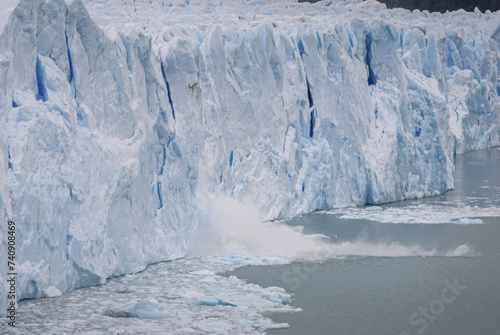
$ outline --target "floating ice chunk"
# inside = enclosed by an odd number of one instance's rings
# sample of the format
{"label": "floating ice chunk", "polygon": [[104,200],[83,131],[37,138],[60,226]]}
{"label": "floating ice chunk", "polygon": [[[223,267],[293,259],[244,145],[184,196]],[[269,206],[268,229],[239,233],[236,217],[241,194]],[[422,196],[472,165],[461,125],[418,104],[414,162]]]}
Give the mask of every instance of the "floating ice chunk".
{"label": "floating ice chunk", "polygon": [[146,300],[142,300],[135,305],[134,308],[126,312],[127,317],[131,317],[143,319],[160,319],[166,317],[160,312],[158,304],[157,304],[145,299]]}
{"label": "floating ice chunk", "polygon": [[274,257],[251,257],[246,252],[241,251],[230,254],[231,255],[227,257],[220,257],[210,258],[203,261],[207,263],[224,264],[239,266],[249,266],[272,265],[280,265],[289,264],[290,262],[284,258]]}
{"label": "floating ice chunk", "polygon": [[256,328],[257,329],[285,329],[290,328],[289,324],[287,323],[272,323],[266,320],[260,320],[252,323],[252,327]]}
{"label": "floating ice chunk", "polygon": [[284,305],[290,305],[291,303],[291,296],[289,295],[281,295],[281,303]]}
{"label": "floating ice chunk", "polygon": [[244,306],[250,308],[269,308],[275,304],[286,305],[291,305],[291,296],[287,294],[283,293],[274,292],[267,289],[263,289],[253,292],[249,292],[241,291],[241,294],[233,295],[201,296],[198,301],[198,305],[207,306],[230,306],[234,307],[239,306]]}
{"label": "floating ice chunk", "polygon": [[484,221],[480,219],[462,218],[453,222],[453,223],[460,224],[483,224],[484,222]]}
{"label": "floating ice chunk", "polygon": [[49,298],[52,297],[60,296],[61,294],[61,293],[58,289],[53,286],[49,286],[49,287],[43,290],[44,296]]}
{"label": "floating ice chunk", "polygon": [[263,292],[263,296],[268,300],[275,303],[278,303],[286,305],[291,304],[291,296],[287,294],[282,294],[274,292]]}
{"label": "floating ice chunk", "polygon": [[210,276],[214,276],[215,274],[215,273],[209,270],[208,270],[204,269],[206,270],[202,270],[191,272],[190,273],[190,274],[199,275]]}
{"label": "floating ice chunk", "polygon": [[370,207],[365,207],[365,210],[368,211],[375,211],[384,210],[381,207],[377,206],[368,206]]}
{"label": "floating ice chunk", "polygon": [[219,305],[224,306],[233,306],[233,307],[237,306],[237,305],[224,300],[224,299],[219,298],[214,296],[202,296],[198,303],[200,305],[211,306],[215,306]]}
{"label": "floating ice chunk", "polygon": [[225,333],[232,330],[233,327],[229,324],[222,321],[217,321],[213,320],[215,321],[202,321],[198,322],[190,328],[204,332],[214,333],[218,333],[222,332]]}

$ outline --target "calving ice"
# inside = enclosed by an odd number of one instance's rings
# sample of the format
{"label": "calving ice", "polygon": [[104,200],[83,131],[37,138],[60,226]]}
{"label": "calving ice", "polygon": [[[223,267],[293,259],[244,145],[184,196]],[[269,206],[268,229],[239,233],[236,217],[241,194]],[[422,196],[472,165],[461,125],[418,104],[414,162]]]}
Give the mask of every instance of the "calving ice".
{"label": "calving ice", "polygon": [[[454,154],[499,144],[499,87],[498,76],[500,29],[500,14],[458,11],[444,14],[390,9],[375,1],[325,1],[314,4],[300,4],[290,1],[230,1],[8,0],[0,14],[0,153],[0,213],[2,236],[6,236],[6,219],[13,218],[17,224],[17,299],[44,297],[53,289],[62,292],[103,282],[111,276],[137,271],[154,262],[184,256],[205,204],[214,196],[223,195],[238,200],[250,199],[266,220],[285,218],[318,210],[353,205],[371,204],[440,194],[453,187]],[[1,266],[0,305],[6,311],[6,269]],[[3,255],[8,248],[4,238],[0,246]]]}

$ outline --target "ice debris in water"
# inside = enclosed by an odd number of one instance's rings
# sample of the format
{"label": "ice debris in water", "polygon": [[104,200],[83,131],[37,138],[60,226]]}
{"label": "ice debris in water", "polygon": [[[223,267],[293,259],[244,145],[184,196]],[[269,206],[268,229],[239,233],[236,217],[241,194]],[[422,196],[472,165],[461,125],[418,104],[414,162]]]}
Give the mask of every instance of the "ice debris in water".
{"label": "ice debris in water", "polygon": [[77,333],[81,331],[108,334],[110,329],[118,333],[131,334],[173,334],[217,332],[221,334],[257,334],[266,329],[287,328],[287,323],[274,323],[262,314],[269,312],[289,312],[301,310],[293,307],[290,294],[280,287],[263,287],[245,282],[233,276],[222,276],[216,273],[228,271],[234,268],[234,264],[207,263],[198,258],[184,259],[152,265],[142,272],[108,280],[105,285],[80,289],[51,299],[28,300],[20,302],[18,318],[19,326],[25,333],[34,334],[56,333],[69,334]]}
{"label": "ice debris in water", "polygon": [[319,212],[322,213],[339,215],[340,218],[347,219],[364,219],[387,223],[422,224],[480,224],[484,222],[479,217],[500,217],[500,206],[494,206],[480,207],[468,204],[458,204],[438,205],[420,204],[418,205],[410,205],[402,207],[385,207],[373,206],[361,208],[346,208]]}
{"label": "ice debris in water", "polygon": [[149,300],[143,299],[134,306],[134,308],[127,311],[120,311],[106,310],[105,315],[112,317],[126,317],[144,319],[160,319],[165,317],[159,309],[159,305]]}

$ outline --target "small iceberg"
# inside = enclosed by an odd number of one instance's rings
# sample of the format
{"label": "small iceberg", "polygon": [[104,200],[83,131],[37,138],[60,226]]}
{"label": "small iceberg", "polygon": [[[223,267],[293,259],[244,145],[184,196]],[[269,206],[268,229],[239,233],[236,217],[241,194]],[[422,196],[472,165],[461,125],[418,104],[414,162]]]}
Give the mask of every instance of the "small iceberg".
{"label": "small iceberg", "polygon": [[144,299],[137,303],[134,308],[127,311],[114,311],[110,309],[105,312],[105,315],[112,317],[134,318],[145,319],[161,319],[165,317],[160,311],[158,304],[152,302],[148,300]]}

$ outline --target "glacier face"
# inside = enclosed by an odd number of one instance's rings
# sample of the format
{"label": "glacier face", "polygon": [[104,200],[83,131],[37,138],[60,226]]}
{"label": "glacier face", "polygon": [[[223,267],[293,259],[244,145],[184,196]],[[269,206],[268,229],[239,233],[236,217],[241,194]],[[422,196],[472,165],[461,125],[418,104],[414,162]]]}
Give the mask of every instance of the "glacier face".
{"label": "glacier face", "polygon": [[[384,202],[440,194],[453,187],[453,154],[499,144],[499,68],[500,14],[459,11],[445,14],[389,9],[375,1],[324,1],[314,4],[270,1],[222,1],[21,0],[6,22],[0,15],[3,32],[0,38],[0,152],[0,218],[18,223],[18,298],[43,297],[50,286],[63,292],[82,286],[102,283],[107,277],[140,270],[151,263],[183,256],[190,231],[198,224],[199,209],[211,196],[226,195],[236,199],[252,199],[266,219],[284,218],[321,209]],[[0,292],[0,305],[4,311],[6,292]],[[7,245],[2,238],[2,256]]]}

